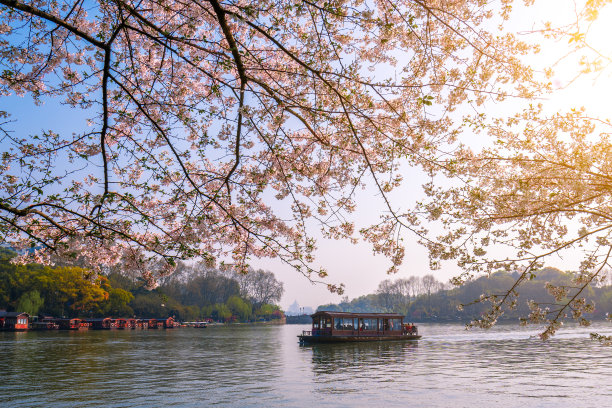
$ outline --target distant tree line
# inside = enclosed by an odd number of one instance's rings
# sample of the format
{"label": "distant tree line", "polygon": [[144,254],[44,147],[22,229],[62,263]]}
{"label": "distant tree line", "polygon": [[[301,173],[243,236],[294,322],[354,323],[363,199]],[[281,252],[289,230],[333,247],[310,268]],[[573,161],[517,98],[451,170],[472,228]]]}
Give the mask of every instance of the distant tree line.
{"label": "distant tree line", "polygon": [[230,269],[221,270],[207,267],[203,262],[190,265],[180,263],[176,272],[164,280],[156,291],[161,292],[166,300],[166,307],[183,307],[189,309],[184,313],[191,320],[197,317],[201,318],[208,317],[220,321],[247,321],[278,318],[283,314],[276,304],[281,298],[284,291],[283,283],[277,280],[272,272],[261,270],[250,270],[245,275]]}
{"label": "distant tree line", "polygon": [[0,248],[0,309],[24,311],[33,315],[47,315],[73,317],[90,317],[103,316],[126,317],[133,316],[144,317],[173,316],[184,321],[211,318],[218,321],[240,321],[267,320],[281,317],[282,311],[275,303],[279,301],[284,291],[283,284],[277,280],[272,272],[254,269],[244,275],[228,270],[224,271],[206,267],[202,264],[180,264],[177,273],[165,279],[158,288],[149,291],[145,287],[145,281],[117,267],[110,269],[104,274],[95,274],[86,268],[62,266],[51,267],[36,264],[16,265],[10,262],[15,253],[5,248]]}
{"label": "distant tree line", "polygon": [[[411,277],[406,279],[386,280],[380,283],[376,292],[350,300],[346,297],[338,304],[330,304],[319,306],[318,310],[357,312],[389,312],[400,313],[415,321],[455,321],[468,322],[478,318],[490,308],[490,304],[479,300],[491,295],[502,295],[516,279],[518,273],[498,272],[488,277],[482,277],[469,282],[462,286],[453,288],[436,280],[431,274],[421,278]],[[535,272],[533,279],[522,285],[519,299],[514,310],[507,311],[500,320],[516,320],[528,317],[531,311],[527,299],[543,305],[549,304],[552,310],[557,302],[547,289],[547,285],[564,286],[572,285],[573,272],[565,272],[549,267]],[[586,317],[598,319],[607,317],[607,313],[612,311],[612,272],[608,279],[596,286],[589,286],[584,294],[585,302],[594,304],[594,310]]]}
{"label": "distant tree line", "polygon": [[408,278],[401,278],[394,280],[388,279],[381,281],[375,293],[359,297],[349,301],[349,297],[344,297],[340,304],[330,304],[319,306],[317,310],[363,312],[388,312],[401,313],[405,315],[409,314],[412,306],[420,296],[426,296],[428,297],[449,286],[439,281],[433,275],[429,274],[422,277],[412,276]]}

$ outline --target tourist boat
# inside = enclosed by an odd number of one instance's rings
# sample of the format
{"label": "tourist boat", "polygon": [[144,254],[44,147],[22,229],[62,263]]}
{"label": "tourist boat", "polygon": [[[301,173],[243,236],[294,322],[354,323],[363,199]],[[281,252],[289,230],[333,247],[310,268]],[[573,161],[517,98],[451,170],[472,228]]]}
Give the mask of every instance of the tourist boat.
{"label": "tourist boat", "polygon": [[30,314],[23,312],[12,312],[0,311],[0,330],[7,331],[24,331],[28,330],[30,321]]}
{"label": "tourist boat", "polygon": [[55,324],[56,322],[60,330],[78,330],[86,328],[81,325],[81,319],[77,318],[58,318],[60,319],[55,319]]}
{"label": "tourist boat", "polygon": [[111,328],[112,319],[107,317],[103,317],[105,318],[89,318],[84,320],[85,322],[89,324],[89,328],[95,330],[110,330]]}
{"label": "tourist boat", "polygon": [[359,313],[319,311],[312,315],[312,330],[304,332],[298,336],[300,344],[342,342],[404,340],[417,340],[421,338],[415,325],[403,323],[403,315],[390,313]]}

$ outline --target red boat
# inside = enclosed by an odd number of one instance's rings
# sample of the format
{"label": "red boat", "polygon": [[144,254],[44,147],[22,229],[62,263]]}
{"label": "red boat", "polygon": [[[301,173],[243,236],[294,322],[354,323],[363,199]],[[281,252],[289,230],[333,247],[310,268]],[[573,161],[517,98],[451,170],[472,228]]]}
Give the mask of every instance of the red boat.
{"label": "red boat", "polygon": [[2,311],[0,314],[0,330],[9,331],[24,331],[28,330],[29,326],[29,314],[24,312],[8,312]]}
{"label": "red boat", "polygon": [[82,320],[77,318],[64,318],[60,319],[56,319],[55,322],[59,327],[60,330],[78,330],[82,328],[81,323]]}

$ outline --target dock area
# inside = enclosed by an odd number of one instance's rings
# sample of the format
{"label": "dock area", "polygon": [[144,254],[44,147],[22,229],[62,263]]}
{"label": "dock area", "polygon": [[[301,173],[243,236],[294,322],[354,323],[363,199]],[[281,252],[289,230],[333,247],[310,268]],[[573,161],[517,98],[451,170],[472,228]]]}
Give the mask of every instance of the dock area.
{"label": "dock area", "polygon": [[111,317],[91,318],[61,318],[48,316],[32,317],[27,313],[23,312],[10,312],[0,311],[0,331],[27,331],[34,330],[38,331],[51,330],[134,330],[138,329],[142,330],[155,329],[173,329],[182,327],[205,328],[210,324],[208,321],[201,321],[181,323],[175,320],[174,317],[158,318],[115,318]]}

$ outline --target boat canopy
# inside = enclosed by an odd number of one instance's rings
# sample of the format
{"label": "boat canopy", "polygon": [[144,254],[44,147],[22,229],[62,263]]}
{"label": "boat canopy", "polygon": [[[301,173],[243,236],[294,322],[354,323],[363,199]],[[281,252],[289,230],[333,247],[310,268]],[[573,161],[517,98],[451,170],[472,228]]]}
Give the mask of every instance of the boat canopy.
{"label": "boat canopy", "polygon": [[312,318],[319,317],[330,317],[337,318],[335,317],[352,318],[384,318],[388,319],[399,318],[403,318],[404,316],[400,314],[394,313],[356,313],[348,312],[326,311],[319,311],[311,315]]}

